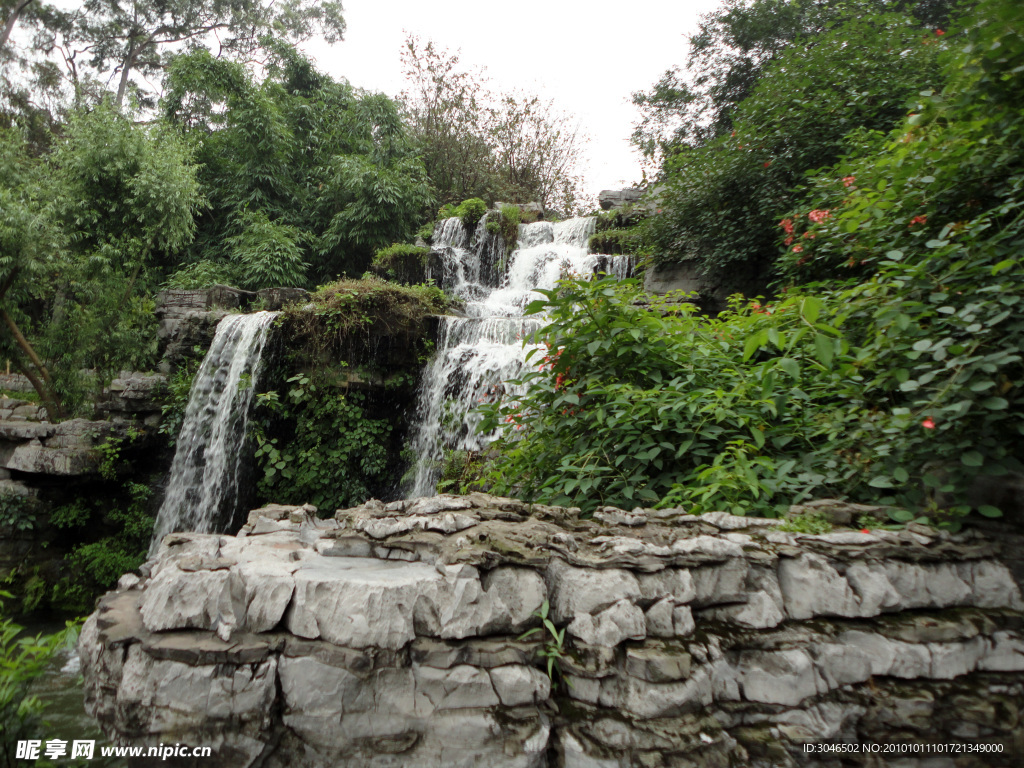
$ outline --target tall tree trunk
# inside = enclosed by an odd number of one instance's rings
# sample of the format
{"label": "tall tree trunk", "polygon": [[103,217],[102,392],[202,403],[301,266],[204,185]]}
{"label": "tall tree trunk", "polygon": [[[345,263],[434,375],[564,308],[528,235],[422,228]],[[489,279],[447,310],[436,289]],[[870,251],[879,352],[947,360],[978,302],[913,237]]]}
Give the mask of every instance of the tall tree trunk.
{"label": "tall tree trunk", "polygon": [[21,0],[13,9],[5,24],[0,41],[0,51],[5,47],[18,19],[26,7],[31,4],[34,0]]}
{"label": "tall tree trunk", "polygon": [[22,361],[16,359],[15,364],[29,380],[48,412],[48,416],[51,421],[63,418],[63,409],[57,400],[53,390],[49,372],[16,324],[5,309],[0,308],[0,317],[11,332],[16,342],[34,367],[36,371]]}
{"label": "tall tree trunk", "polygon": [[116,104],[119,108],[122,105],[130,72],[132,68],[137,49],[133,40],[129,47],[128,53],[123,63],[116,98]]}

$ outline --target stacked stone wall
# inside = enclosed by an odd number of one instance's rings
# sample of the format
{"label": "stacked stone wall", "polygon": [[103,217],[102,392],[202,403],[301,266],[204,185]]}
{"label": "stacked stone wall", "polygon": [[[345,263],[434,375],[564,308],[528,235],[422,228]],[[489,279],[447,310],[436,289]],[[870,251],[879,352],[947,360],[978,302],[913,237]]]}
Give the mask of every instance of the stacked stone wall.
{"label": "stacked stone wall", "polygon": [[[322,521],[310,507],[271,506],[254,511],[238,536],[172,534],[139,576],[126,576],[88,621],[80,639],[88,708],[113,738],[132,745],[176,741],[215,746],[210,766],[548,766],[606,768],[633,766],[1013,766],[1024,756],[1024,646],[1021,589],[1013,575],[1023,539],[1016,531],[946,533],[924,528],[806,535],[780,531],[777,522],[714,513],[697,517],[674,510],[601,510],[589,521],[572,510],[473,494],[363,505]],[[544,613],[565,639],[559,652],[550,628],[531,633]],[[556,657],[549,677],[545,652]]]}

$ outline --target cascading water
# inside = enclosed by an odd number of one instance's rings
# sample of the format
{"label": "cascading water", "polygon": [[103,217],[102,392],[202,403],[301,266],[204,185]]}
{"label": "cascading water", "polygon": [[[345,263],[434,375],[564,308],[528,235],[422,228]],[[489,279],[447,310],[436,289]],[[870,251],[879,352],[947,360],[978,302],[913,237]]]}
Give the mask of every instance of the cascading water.
{"label": "cascading water", "polygon": [[269,327],[278,313],[258,312],[251,314],[226,316],[219,323],[211,347],[194,379],[172,466],[165,498],[157,515],[150,553],[154,553],[164,535],[180,531],[211,532],[234,512],[251,400],[259,374]]}
{"label": "cascading water", "polygon": [[432,495],[440,475],[445,450],[480,450],[495,437],[475,432],[480,418],[473,409],[479,403],[516,390],[508,381],[525,374],[529,347],[522,342],[543,325],[541,320],[523,317],[524,308],[539,296],[533,291],[554,288],[560,278],[569,274],[585,275],[600,271],[622,277],[629,276],[633,268],[631,257],[587,254],[587,242],[595,227],[594,218],[577,218],[558,223],[544,222],[520,225],[517,248],[503,265],[504,243],[486,229],[486,216],[470,234],[457,217],[441,222],[435,232],[433,250],[439,258],[432,277],[447,290],[465,301],[465,316],[441,318],[436,352],[421,381],[410,445],[416,458],[415,474],[407,486],[405,496],[412,498]]}

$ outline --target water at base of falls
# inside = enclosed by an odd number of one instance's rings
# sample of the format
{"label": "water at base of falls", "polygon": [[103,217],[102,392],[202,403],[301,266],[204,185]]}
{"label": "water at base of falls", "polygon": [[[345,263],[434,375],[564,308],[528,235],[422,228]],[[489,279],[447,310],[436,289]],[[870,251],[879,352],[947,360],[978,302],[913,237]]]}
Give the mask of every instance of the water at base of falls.
{"label": "water at base of falls", "polygon": [[164,535],[180,531],[212,532],[234,512],[251,402],[260,371],[263,351],[270,325],[278,313],[258,312],[251,314],[226,316],[219,323],[212,344],[193,382],[171,470],[165,498],[157,515],[150,554],[154,553]]}
{"label": "water at base of falls", "polygon": [[410,445],[417,461],[403,494],[409,498],[434,495],[446,450],[479,451],[497,436],[476,434],[480,416],[473,411],[478,404],[517,390],[509,381],[525,374],[530,335],[545,324],[539,319],[522,315],[527,304],[541,297],[535,290],[555,288],[558,280],[568,275],[588,275],[600,271],[622,278],[630,276],[633,268],[632,257],[587,254],[587,242],[595,227],[594,218],[577,218],[558,223],[544,222],[520,225],[517,247],[504,264],[505,247],[500,237],[486,231],[486,216],[471,234],[457,218],[444,220],[435,229],[433,251],[439,258],[439,274],[431,274],[444,288],[466,302],[464,317],[442,317],[435,354],[421,379]]}

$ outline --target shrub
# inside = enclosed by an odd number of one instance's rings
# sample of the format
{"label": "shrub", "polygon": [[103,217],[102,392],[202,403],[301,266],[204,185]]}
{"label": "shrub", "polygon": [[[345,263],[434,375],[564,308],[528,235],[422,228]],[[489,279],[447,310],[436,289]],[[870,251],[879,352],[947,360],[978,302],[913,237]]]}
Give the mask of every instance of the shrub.
{"label": "shrub", "polygon": [[591,235],[588,241],[588,252],[611,255],[620,254],[634,254],[643,246],[643,237],[640,231],[636,229],[609,229]]}
{"label": "shrub", "polygon": [[238,282],[237,270],[235,266],[227,263],[202,260],[182,267],[171,274],[164,284],[167,288],[182,290],[192,290],[208,288],[214,285],[223,284],[232,285]]}
{"label": "shrub", "polygon": [[239,233],[227,238],[225,242],[231,260],[235,266],[240,286],[252,290],[274,287],[303,286],[307,285],[306,272],[308,265],[303,259],[303,244],[307,236],[299,228],[270,220],[264,212],[244,212],[238,218]]}
{"label": "shrub", "polygon": [[439,210],[438,218],[443,219],[456,217],[461,219],[463,223],[467,228],[471,228],[475,226],[487,211],[487,205],[485,201],[479,198],[471,198],[461,202],[458,206],[451,204],[446,204]]}
{"label": "shrub", "polygon": [[430,252],[429,248],[405,244],[394,244],[386,248],[376,251],[370,269],[379,276],[405,284],[423,283],[426,278],[426,271],[427,259]]}
{"label": "shrub", "polygon": [[380,484],[389,468],[386,443],[393,427],[387,420],[366,418],[364,396],[359,393],[346,393],[322,382],[318,386],[309,375],[297,374],[288,379],[289,387],[283,399],[275,393],[258,394],[258,402],[272,412],[276,418],[290,421],[290,434],[272,437],[265,432],[258,434],[256,457],[263,475],[258,484],[262,497],[277,499],[282,503],[309,503],[326,510],[356,505],[369,497],[371,487]]}
{"label": "shrub", "polygon": [[[69,622],[65,630],[49,635],[27,636],[23,628],[0,614],[0,762],[7,767],[18,764],[15,757],[18,741],[38,738],[43,725],[42,716],[45,704],[30,691],[33,683],[44,674],[56,653],[63,647],[74,644],[78,628]],[[0,592],[0,597],[10,597],[10,595]]]}
{"label": "shrub", "polygon": [[602,504],[686,504],[695,510],[727,509],[736,512],[771,511],[812,495],[850,493],[865,482],[863,465],[848,444],[862,415],[838,384],[857,373],[839,329],[825,321],[819,299],[792,297],[771,308],[737,302],[717,319],[699,318],[693,304],[655,304],[650,312],[635,281],[597,280],[569,280],[528,308],[531,313],[547,311],[551,321],[537,336],[548,350],[536,370],[523,377],[527,392],[484,407],[483,433],[504,426],[492,477],[498,490],[549,503],[578,505],[589,511]]}

